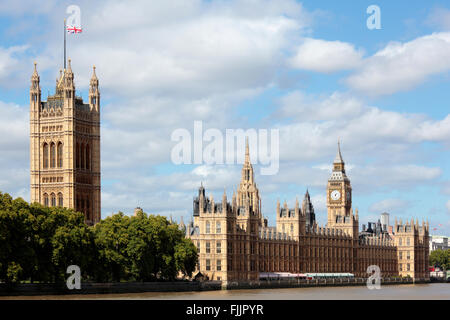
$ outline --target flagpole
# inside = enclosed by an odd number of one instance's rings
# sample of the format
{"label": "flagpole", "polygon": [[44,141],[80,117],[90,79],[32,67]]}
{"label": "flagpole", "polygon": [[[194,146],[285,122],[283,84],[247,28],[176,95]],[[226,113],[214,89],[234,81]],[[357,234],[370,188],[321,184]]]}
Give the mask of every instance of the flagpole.
{"label": "flagpole", "polygon": [[66,68],[66,19],[64,19],[64,71]]}

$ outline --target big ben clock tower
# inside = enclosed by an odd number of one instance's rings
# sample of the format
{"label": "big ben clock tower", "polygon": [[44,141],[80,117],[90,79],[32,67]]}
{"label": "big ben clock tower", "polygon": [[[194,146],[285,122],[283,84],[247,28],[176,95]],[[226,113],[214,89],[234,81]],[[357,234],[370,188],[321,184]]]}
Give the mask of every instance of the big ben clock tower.
{"label": "big ben clock tower", "polygon": [[328,220],[328,227],[334,227],[343,223],[350,221],[352,217],[352,191],[350,181],[345,172],[345,164],[342,158],[340,147],[340,143],[338,141],[338,149],[336,157],[333,164],[333,170],[331,176],[328,181],[327,190],[327,198]]}

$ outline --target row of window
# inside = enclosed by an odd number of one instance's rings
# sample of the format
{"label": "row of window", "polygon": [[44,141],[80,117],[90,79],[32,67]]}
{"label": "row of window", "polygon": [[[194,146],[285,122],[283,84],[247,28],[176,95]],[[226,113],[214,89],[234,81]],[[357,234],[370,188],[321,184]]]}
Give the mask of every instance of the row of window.
{"label": "row of window", "polygon": [[[401,251],[399,251],[399,258],[400,260],[403,259],[403,252]],[[410,252],[408,251],[406,251],[406,259],[409,260],[410,258]]]}
{"label": "row of window", "polygon": [[[211,261],[210,259],[206,259],[206,263],[205,267],[206,271],[210,271],[212,270],[211,265]],[[221,260],[217,260],[216,263],[216,271],[221,271],[222,269]]]}
{"label": "row of window", "polygon": [[410,265],[408,262],[406,265],[406,270],[404,270],[403,264],[399,264],[399,271],[411,271],[410,269]]}
{"label": "row of window", "polygon": [[82,197],[84,196],[78,196],[76,200],[76,210],[84,213],[87,220],[92,220],[92,215],[91,206],[92,208],[91,202],[91,198],[88,196]]}
{"label": "row of window", "polygon": [[44,193],[43,197],[44,201],[44,206],[49,207],[49,206],[54,207],[58,206],[63,207],[63,195],[62,193],[58,193],[57,196],[55,193],[51,193],[49,196],[47,193]]}
{"label": "row of window", "polygon": [[[51,142],[50,144],[46,143],[43,144],[43,169],[54,168],[63,168],[63,142]],[[91,168],[91,152],[89,144],[81,144],[81,145],[77,143],[75,157],[76,155],[76,168],[90,170]]]}
{"label": "row of window", "polygon": [[[410,244],[410,238],[406,238],[406,245],[409,246]],[[401,237],[400,239],[399,237],[399,246],[400,246],[404,245],[401,243],[403,242]]]}
{"label": "row of window", "polygon": [[76,168],[79,169],[83,169],[90,170],[91,168],[91,152],[89,144],[86,144],[82,143],[81,146],[78,142],[76,145]]}
{"label": "row of window", "polygon": [[[205,233],[207,234],[211,233],[211,225],[209,221],[206,221],[206,228]],[[216,222],[216,233],[221,233],[222,228],[221,227],[221,222]]]}
{"label": "row of window", "polygon": [[[44,206],[49,207],[55,207],[57,206],[62,207],[64,206],[63,195],[62,193],[57,193],[59,194],[52,193],[49,195],[46,193],[44,193],[43,198],[44,202]],[[85,197],[78,197],[77,200],[76,206],[76,210],[84,213],[88,220],[92,220],[91,211],[91,200],[89,196]]]}
{"label": "row of window", "polygon": [[[216,253],[218,254],[222,253],[222,248],[221,243],[219,240],[216,244]],[[211,253],[211,245],[209,241],[205,242],[205,253]],[[200,246],[200,242],[197,242],[197,250],[199,254],[201,251]]]}
{"label": "row of window", "polygon": [[57,144],[54,142],[49,143],[51,144],[44,143],[43,148],[43,168],[46,169],[50,167],[50,168],[63,167],[63,146],[62,142],[57,142]]}

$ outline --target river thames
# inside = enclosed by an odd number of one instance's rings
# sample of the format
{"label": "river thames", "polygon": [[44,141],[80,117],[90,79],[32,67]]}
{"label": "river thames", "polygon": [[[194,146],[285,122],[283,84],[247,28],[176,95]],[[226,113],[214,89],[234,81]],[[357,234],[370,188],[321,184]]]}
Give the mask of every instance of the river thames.
{"label": "river thames", "polygon": [[369,290],[366,286],[344,287],[320,287],[277,289],[232,290],[207,291],[195,292],[158,292],[114,294],[59,295],[37,296],[22,296],[0,297],[0,299],[15,300],[15,299],[48,300],[73,299],[88,300],[104,299],[108,300],[112,299],[139,300],[331,300],[335,299],[344,300],[450,300],[450,283],[434,283],[430,284],[392,285],[382,286],[379,290],[375,289]]}

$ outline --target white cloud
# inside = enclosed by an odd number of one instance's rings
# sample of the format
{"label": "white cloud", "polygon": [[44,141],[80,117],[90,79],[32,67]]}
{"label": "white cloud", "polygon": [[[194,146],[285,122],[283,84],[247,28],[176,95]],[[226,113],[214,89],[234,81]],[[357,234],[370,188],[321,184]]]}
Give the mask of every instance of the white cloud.
{"label": "white cloud", "polygon": [[391,94],[400,91],[410,90],[426,80],[432,75],[450,71],[450,33],[442,32],[421,37],[405,43],[396,42],[392,42],[372,56],[364,60],[362,67],[346,79],[346,83],[353,88],[372,96]]}
{"label": "white cloud", "polygon": [[280,103],[281,107],[277,114],[282,117],[293,117],[301,121],[318,120],[327,120],[338,119],[350,116],[354,117],[359,114],[363,106],[363,102],[352,96],[338,92],[334,92],[329,96],[321,96],[307,95],[300,91],[292,91],[280,99]]}
{"label": "white cloud", "polygon": [[439,28],[442,30],[450,30],[450,10],[449,10],[445,8],[434,8],[430,13],[426,20],[425,19],[425,23],[431,26]]}
{"label": "white cloud", "polygon": [[10,193],[16,197],[20,196],[25,198],[25,200],[29,200],[29,190],[29,129],[28,108],[22,107],[11,103],[7,103],[0,101],[0,148],[1,152],[0,161],[0,187],[0,191]]}
{"label": "white cloud", "polygon": [[328,73],[344,70],[353,69],[359,66],[361,63],[364,52],[355,48],[353,44],[339,41],[330,41],[308,38],[296,49],[295,55],[289,59],[289,64],[294,68],[314,71]]}
{"label": "white cloud", "polygon": [[384,213],[382,212],[394,213],[396,214],[408,206],[408,202],[402,199],[398,199],[392,198],[394,199],[387,199],[374,203],[369,207],[369,211],[373,212],[374,213]]}
{"label": "white cloud", "polygon": [[337,141],[340,137],[343,146],[351,146],[350,154],[352,157],[371,156],[378,158],[384,154],[387,162],[410,162],[411,152],[417,157],[421,155],[412,147],[417,148],[417,144],[424,142],[435,142],[447,144],[450,139],[450,115],[441,120],[432,120],[424,115],[412,113],[401,113],[368,106],[363,102],[347,94],[334,93],[329,96],[308,96],[300,92],[293,92],[280,99],[280,112],[276,111],[273,116],[287,120],[274,125],[280,129],[280,159],[287,161],[305,161],[317,160],[324,156],[334,157]]}
{"label": "white cloud", "polygon": [[[73,69],[77,71],[77,85],[81,88],[88,86],[92,63],[96,65],[103,90],[114,90],[124,96],[133,97],[146,93],[161,97],[184,97],[197,99],[212,95],[231,93],[268,86],[276,75],[276,71],[284,59],[282,52],[292,46],[295,38],[306,28],[309,18],[302,6],[294,1],[284,0],[276,3],[265,1],[239,1],[206,3],[199,1],[154,2],[142,1],[134,1],[126,4],[120,1],[113,1],[105,3],[87,3],[81,6],[83,33],[78,35],[69,35],[68,55],[73,58]],[[48,68],[55,70],[59,68],[60,54],[59,32],[48,37],[57,40],[49,46],[39,59]]]}
{"label": "white cloud", "polygon": [[10,87],[17,84],[23,85],[25,77],[24,76],[24,68],[23,59],[25,51],[28,49],[28,46],[25,45],[21,46],[14,46],[6,48],[0,47],[0,84],[6,87]]}

